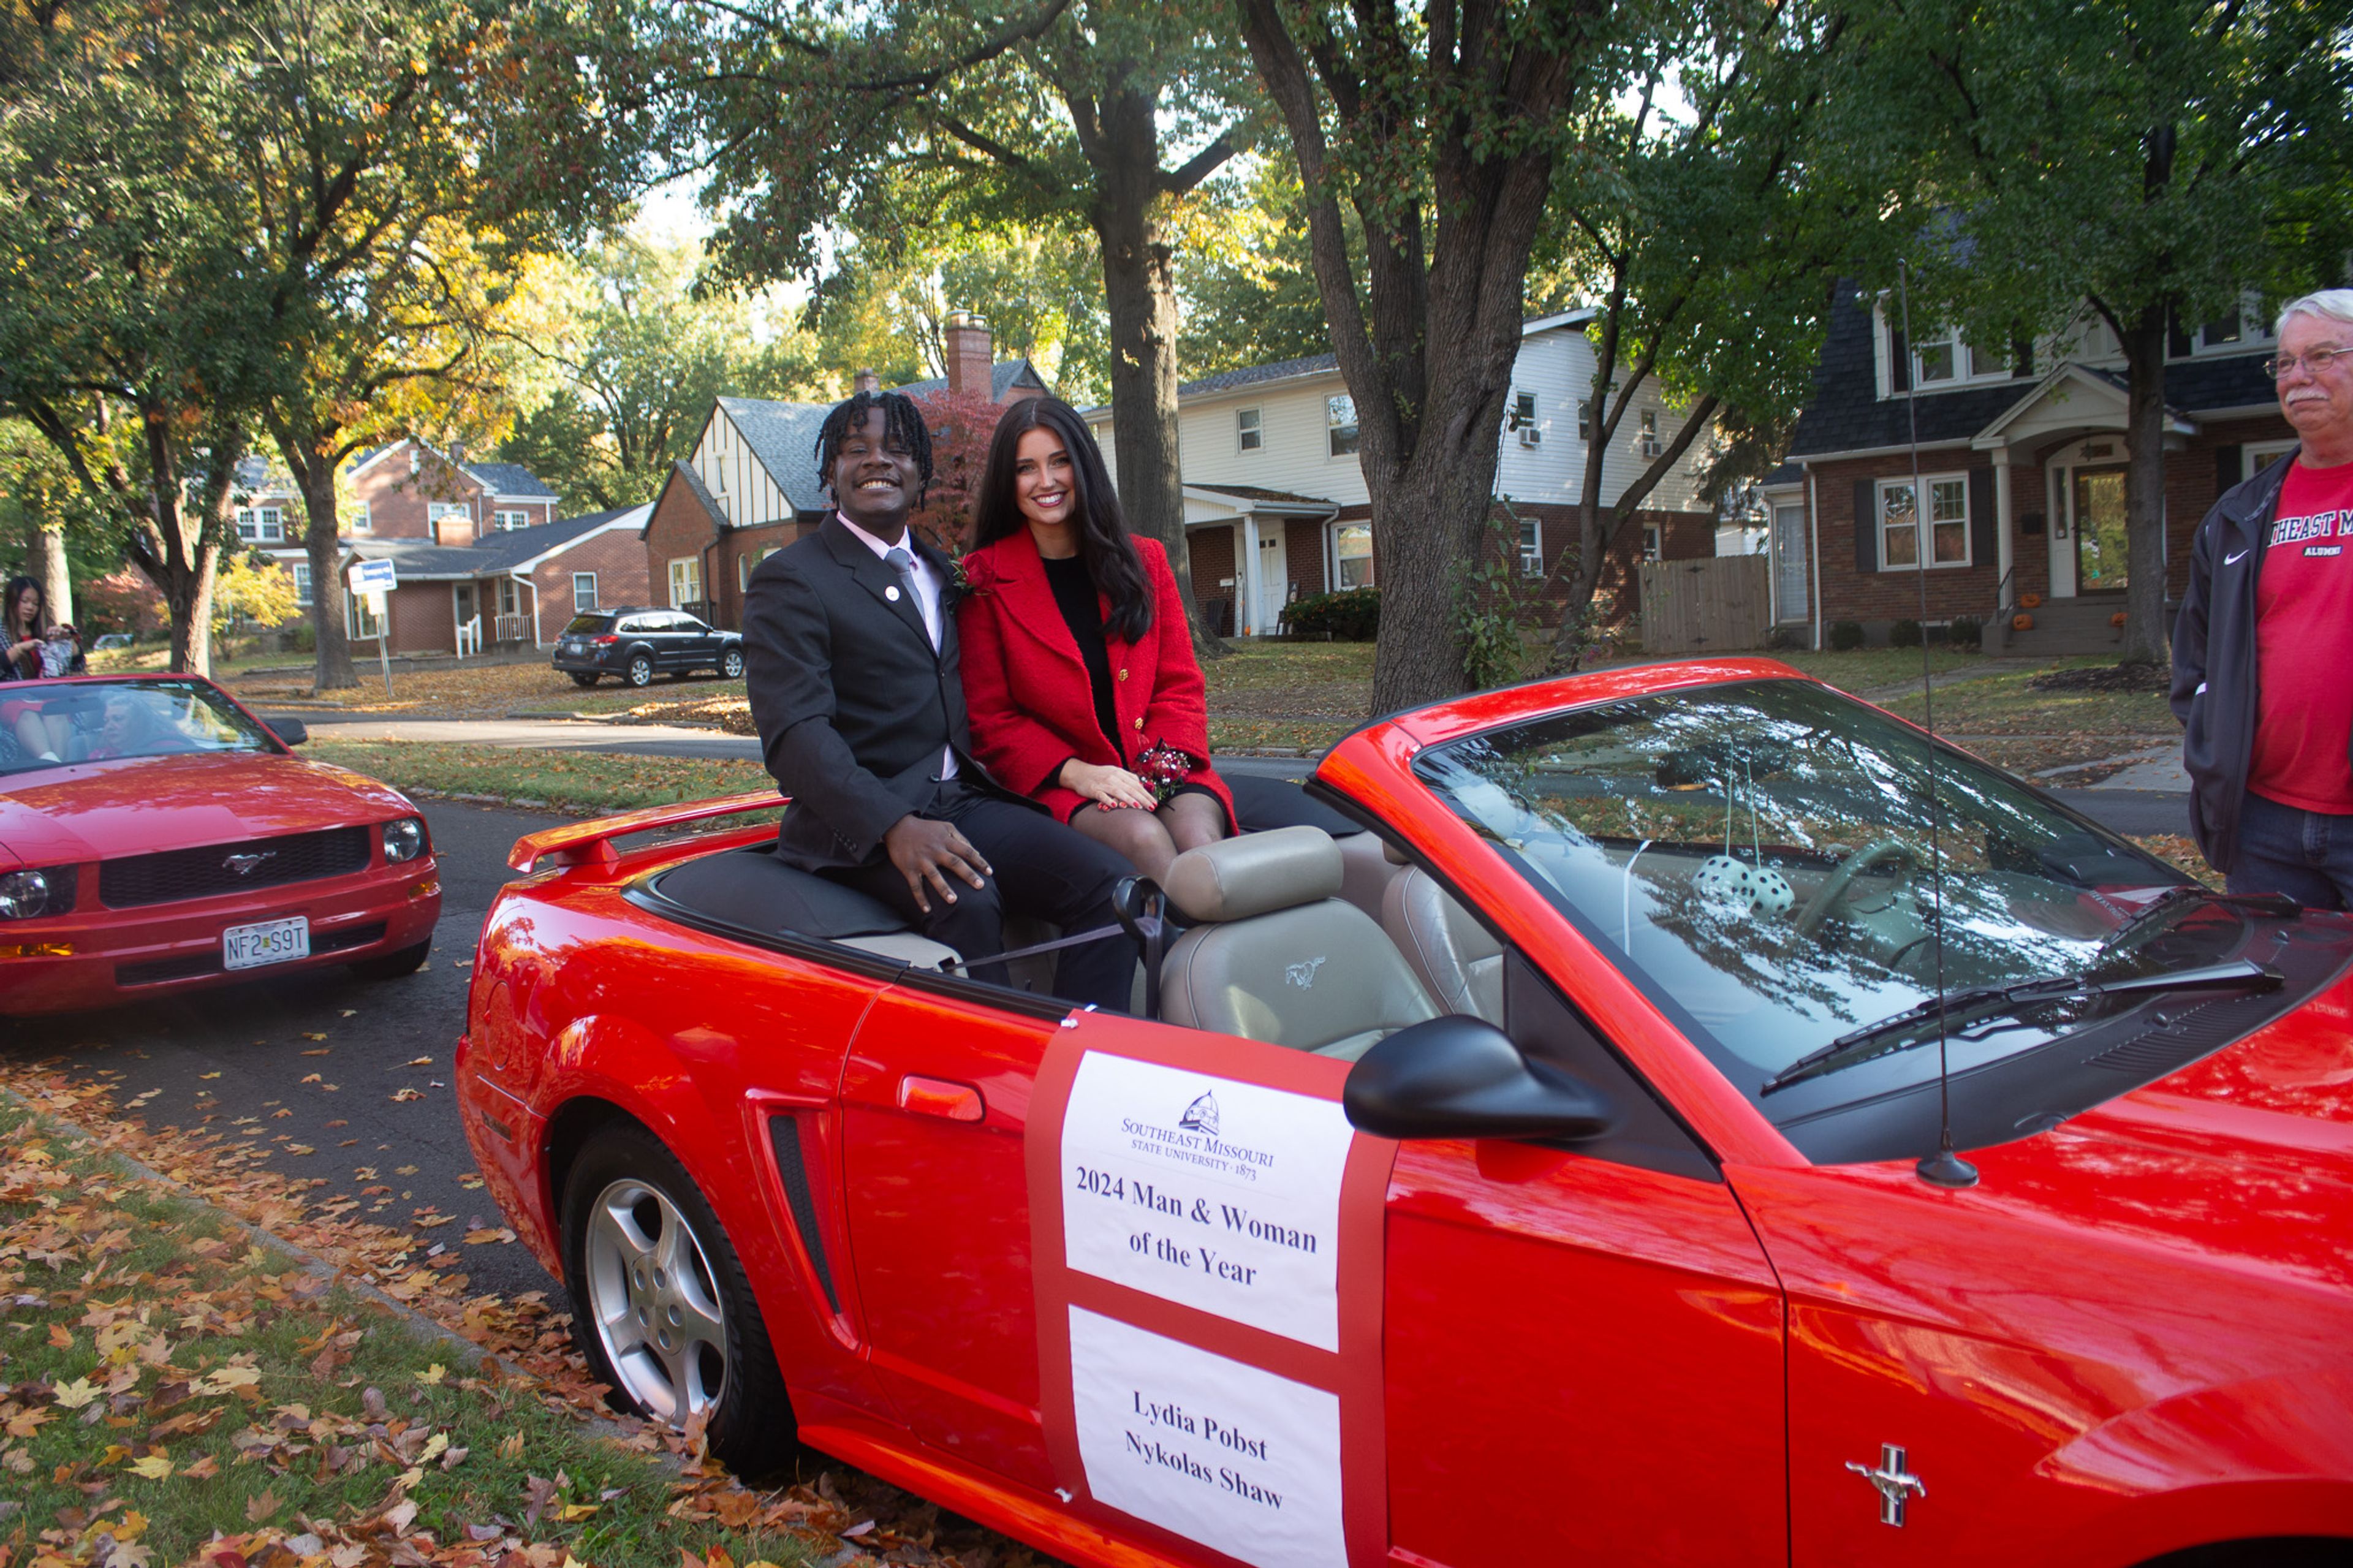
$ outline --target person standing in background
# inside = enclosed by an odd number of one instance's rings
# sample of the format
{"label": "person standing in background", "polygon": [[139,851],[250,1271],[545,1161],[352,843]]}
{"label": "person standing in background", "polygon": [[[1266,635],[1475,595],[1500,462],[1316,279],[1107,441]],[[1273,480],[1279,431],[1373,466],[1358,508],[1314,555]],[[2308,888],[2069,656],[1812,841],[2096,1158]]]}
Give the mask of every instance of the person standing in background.
{"label": "person standing in background", "polygon": [[2287,305],[2276,323],[2277,355],[2269,363],[2283,415],[2298,432],[2300,447],[2220,498],[2194,534],[2189,584],[2175,625],[2170,705],[2185,725],[2184,765],[2191,779],[2190,821],[2201,850],[2235,893],[2277,893],[2316,909],[2353,908],[2353,288],[2314,292]]}

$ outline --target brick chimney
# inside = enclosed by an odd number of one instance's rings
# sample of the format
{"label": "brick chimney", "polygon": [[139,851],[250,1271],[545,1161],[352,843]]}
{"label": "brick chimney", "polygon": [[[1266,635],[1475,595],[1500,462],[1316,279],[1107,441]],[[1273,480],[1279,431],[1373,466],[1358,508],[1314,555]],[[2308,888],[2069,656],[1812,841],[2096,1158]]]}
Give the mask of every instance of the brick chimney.
{"label": "brick chimney", "polygon": [[871,368],[859,370],[854,378],[854,391],[858,393],[874,393],[880,390],[879,374]]}
{"label": "brick chimney", "polygon": [[985,319],[975,313],[956,310],[946,317],[943,335],[949,390],[958,394],[969,393],[986,399],[992,399],[993,347],[991,331]]}

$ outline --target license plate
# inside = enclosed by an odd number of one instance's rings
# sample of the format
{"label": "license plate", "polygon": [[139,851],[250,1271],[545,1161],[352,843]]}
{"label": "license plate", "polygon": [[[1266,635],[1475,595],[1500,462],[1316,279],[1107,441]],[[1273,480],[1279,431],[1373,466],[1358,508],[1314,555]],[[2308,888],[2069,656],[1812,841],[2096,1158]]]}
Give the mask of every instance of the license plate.
{"label": "license plate", "polygon": [[224,969],[234,970],[259,966],[308,957],[310,952],[308,921],[305,917],[291,918],[227,929],[222,933]]}

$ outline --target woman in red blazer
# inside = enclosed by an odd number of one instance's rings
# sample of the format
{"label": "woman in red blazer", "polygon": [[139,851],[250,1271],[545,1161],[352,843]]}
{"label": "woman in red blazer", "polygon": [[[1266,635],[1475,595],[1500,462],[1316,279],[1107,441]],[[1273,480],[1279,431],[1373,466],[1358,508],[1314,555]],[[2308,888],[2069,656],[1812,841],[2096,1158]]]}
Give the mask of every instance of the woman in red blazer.
{"label": "woman in red blazer", "polygon": [[1175,855],[1232,831],[1232,796],[1208,763],[1204,679],[1192,650],[1187,618],[1162,545],[1129,535],[1097,444],[1075,411],[1059,400],[1039,396],[1008,408],[994,436],[976,501],[976,548],[963,559],[965,587],[957,605],[963,680],[976,754],[1000,784],[1036,797],[1060,819],[1121,851],[1145,875],[1158,879]]}

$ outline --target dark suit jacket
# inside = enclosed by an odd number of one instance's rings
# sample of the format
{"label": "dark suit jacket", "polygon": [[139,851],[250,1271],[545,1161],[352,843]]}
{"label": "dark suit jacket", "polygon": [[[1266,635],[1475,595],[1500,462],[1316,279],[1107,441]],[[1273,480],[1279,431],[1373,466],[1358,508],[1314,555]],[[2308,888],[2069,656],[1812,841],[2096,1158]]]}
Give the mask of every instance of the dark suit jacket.
{"label": "dark suit jacket", "polygon": [[[749,700],[768,769],[793,805],[785,814],[776,852],[787,862],[807,870],[855,867],[874,858],[883,836],[899,818],[929,806],[939,792],[942,750],[955,746],[961,781],[989,789],[986,770],[974,759],[960,678],[953,588],[943,591],[941,648],[934,653],[917,605],[896,574],[832,516],[816,532],[770,557],[755,572],[745,595],[744,626]],[[955,576],[948,560],[910,532],[909,542],[946,584]]]}

